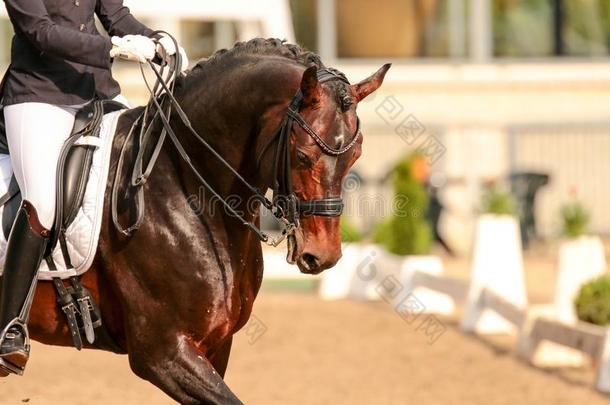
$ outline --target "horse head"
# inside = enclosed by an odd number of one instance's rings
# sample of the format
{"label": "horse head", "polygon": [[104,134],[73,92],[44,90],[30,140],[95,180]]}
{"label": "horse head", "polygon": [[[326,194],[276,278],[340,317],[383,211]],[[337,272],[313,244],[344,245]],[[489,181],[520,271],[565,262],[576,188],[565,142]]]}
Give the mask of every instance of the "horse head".
{"label": "horse head", "polygon": [[[339,218],[343,210],[342,183],[349,170],[360,156],[363,139],[356,110],[358,103],[381,86],[390,64],[386,64],[371,76],[355,84],[350,84],[344,74],[335,69],[325,67],[317,55],[279,40],[254,39],[237,45],[231,50],[220,52],[200,63],[180,82],[178,99],[193,120],[193,128],[183,141],[185,147],[206,173],[215,173],[206,179],[220,197],[239,191],[240,201],[255,201],[255,205],[238,205],[234,211],[223,197],[211,199],[223,204],[234,218],[254,231],[260,240],[274,246],[286,237],[288,241],[287,262],[297,264],[302,273],[316,274],[333,266],[341,257]],[[285,227],[283,237],[271,238],[258,227],[259,202],[272,211]],[[219,155],[198,154],[201,149],[192,139],[197,133],[202,134],[213,149],[218,151],[224,160],[219,162]],[[263,194],[268,187],[273,190],[274,198],[272,203]],[[235,184],[245,185],[239,190]]]}
{"label": "horse head", "polygon": [[382,81],[391,64],[386,64],[371,76],[356,84],[349,84],[341,73],[333,69],[319,69],[314,66],[307,68],[303,73],[300,85],[300,93],[302,99],[294,116],[297,125],[292,125],[292,134],[289,139],[290,171],[292,190],[300,205],[298,223],[293,239],[289,238],[288,261],[296,263],[302,273],[316,274],[335,265],[342,256],[339,220],[343,206],[342,196],[342,184],[349,170],[360,156],[363,137],[356,111],[358,103],[382,85]]}

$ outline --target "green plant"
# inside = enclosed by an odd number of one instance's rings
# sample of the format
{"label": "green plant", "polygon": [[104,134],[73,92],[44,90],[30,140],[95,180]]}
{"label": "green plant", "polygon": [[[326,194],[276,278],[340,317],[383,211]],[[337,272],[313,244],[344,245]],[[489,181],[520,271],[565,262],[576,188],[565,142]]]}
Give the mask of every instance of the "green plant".
{"label": "green plant", "polygon": [[423,176],[426,172],[425,165],[425,158],[419,154],[413,154],[399,162],[395,167],[393,173],[393,180],[395,203],[395,209],[391,217],[377,225],[373,237],[374,241],[382,245],[390,252],[399,255],[416,255],[429,253],[432,242],[432,232],[426,217],[429,202],[427,193],[422,182]]}
{"label": "green plant", "polygon": [[510,193],[504,191],[495,186],[490,186],[484,194],[482,200],[482,212],[486,214],[503,215],[515,215],[515,203],[513,198]]}
{"label": "green plant", "polygon": [[575,301],[575,308],[579,320],[603,326],[610,324],[610,275],[603,275],[583,285],[579,291]]}
{"label": "green plant", "polygon": [[358,242],[362,240],[363,236],[359,229],[345,216],[341,216],[340,223],[340,233],[342,242],[351,243]]}
{"label": "green plant", "polygon": [[586,234],[590,217],[588,210],[578,201],[574,201],[561,206],[560,212],[562,219],[562,234],[569,238],[576,238],[585,234]]}

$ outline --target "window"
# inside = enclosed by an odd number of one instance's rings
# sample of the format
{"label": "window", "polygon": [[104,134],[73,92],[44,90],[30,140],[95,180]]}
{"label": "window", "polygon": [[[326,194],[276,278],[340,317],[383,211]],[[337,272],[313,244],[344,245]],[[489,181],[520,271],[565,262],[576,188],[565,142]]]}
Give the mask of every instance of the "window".
{"label": "window", "polygon": [[[424,57],[448,57],[452,54],[450,40],[450,6],[450,0],[385,0],[381,2],[373,2],[366,0],[336,0],[337,32],[337,48],[339,57],[397,57],[401,58]],[[463,11],[453,16],[453,23],[464,25]]]}
{"label": "window", "polygon": [[291,0],[294,23],[297,40],[309,48],[323,52],[325,57],[352,58],[468,58],[481,63],[492,58],[544,58],[565,56],[586,58],[597,57],[607,57],[610,53],[610,0],[386,0],[379,2],[364,0]]}
{"label": "window", "polygon": [[515,57],[519,58],[561,56],[585,57],[608,56],[610,42],[610,2],[603,0],[493,0],[493,11],[494,56],[499,57]]}

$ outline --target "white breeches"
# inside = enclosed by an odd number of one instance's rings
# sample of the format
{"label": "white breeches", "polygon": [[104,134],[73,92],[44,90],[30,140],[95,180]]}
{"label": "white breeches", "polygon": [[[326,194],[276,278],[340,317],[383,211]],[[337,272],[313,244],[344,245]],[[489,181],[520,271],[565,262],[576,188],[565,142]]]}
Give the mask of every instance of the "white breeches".
{"label": "white breeches", "polygon": [[27,200],[35,207],[42,225],[49,230],[52,226],[54,221],[56,186],[56,168],[63,142],[68,138],[73,127],[76,112],[76,108],[64,108],[48,104],[28,102],[4,107],[7,137],[12,167],[21,191],[23,199]]}
{"label": "white breeches", "polygon": [[[80,106],[61,107],[49,104],[28,102],[4,107],[7,138],[10,154],[11,165],[22,194],[22,198],[29,201],[36,209],[41,223],[45,228],[50,229],[53,225],[55,214],[56,190],[56,169],[61,149],[65,140],[69,137],[74,124],[75,116]],[[6,178],[6,173],[0,173],[1,176]]]}

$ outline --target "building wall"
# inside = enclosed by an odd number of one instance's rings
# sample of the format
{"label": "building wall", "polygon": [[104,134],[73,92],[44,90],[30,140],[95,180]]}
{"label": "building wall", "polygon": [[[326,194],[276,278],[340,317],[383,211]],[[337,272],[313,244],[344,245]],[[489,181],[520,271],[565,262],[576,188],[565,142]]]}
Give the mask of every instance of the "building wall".
{"label": "building wall", "polygon": [[560,228],[558,213],[563,202],[574,197],[584,201],[591,212],[593,220],[591,230],[598,233],[608,233],[610,229],[610,190],[608,177],[610,173],[610,119],[605,122],[582,125],[567,123],[557,123],[510,127],[510,136],[514,151],[514,167],[523,170],[545,172],[551,174],[550,185],[542,189],[536,214],[540,229],[549,234],[557,234]]}
{"label": "building wall", "polygon": [[[442,142],[446,150],[443,156],[432,165],[433,171],[444,173],[450,181],[443,198],[450,208],[451,215],[447,215],[445,231],[455,244],[467,249],[475,212],[479,205],[481,182],[492,179],[505,179],[512,170],[542,170],[551,174],[551,182],[542,192],[536,209],[540,218],[539,229],[544,236],[557,236],[559,229],[559,206],[570,198],[570,189],[574,186],[580,190],[579,196],[592,210],[592,231],[610,234],[610,193],[606,192],[610,170],[610,132],[607,128],[610,120],[610,66],[606,63],[572,63],[460,65],[453,66],[430,64],[393,66],[383,87],[374,98],[360,104],[359,111],[366,135],[364,155],[356,166],[366,177],[375,178],[384,175],[397,158],[412,148],[401,135],[399,128],[402,121],[411,114],[434,136]],[[340,66],[354,82],[377,69],[378,64],[346,64]]]}

